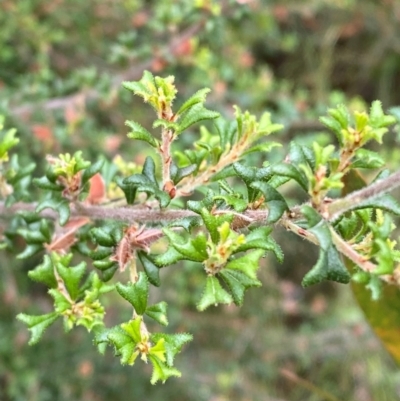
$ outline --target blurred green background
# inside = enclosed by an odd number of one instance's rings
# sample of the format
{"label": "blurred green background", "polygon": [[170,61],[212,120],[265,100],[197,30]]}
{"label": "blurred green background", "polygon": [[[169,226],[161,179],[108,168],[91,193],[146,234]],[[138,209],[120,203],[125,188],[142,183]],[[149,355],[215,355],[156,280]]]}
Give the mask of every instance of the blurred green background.
{"label": "blurred green background", "polygon": [[[283,144],[294,138],[305,143],[315,140],[327,143],[334,139],[323,131],[316,118],[329,107],[344,102],[352,108],[362,108],[375,99],[380,99],[386,109],[400,104],[400,3],[395,0],[306,0],[302,1],[222,0],[1,0],[0,7],[0,113],[7,116],[7,125],[17,127],[21,142],[18,150],[23,160],[37,161],[39,176],[45,154],[83,149],[85,157],[93,160],[100,151],[110,159],[120,156],[130,162],[142,164],[147,151],[126,138],[125,119],[134,118],[143,125],[151,124],[153,117],[148,108],[121,88],[121,81],[139,79],[146,68],[158,75],[175,75],[181,99],[204,86],[212,88],[207,105],[228,116],[233,114],[233,103],[256,114],[270,110],[274,121],[283,123],[285,128],[277,137]],[[278,230],[275,236],[285,252],[285,261],[281,266],[271,258],[266,259],[260,275],[265,287],[251,290],[240,310],[234,306],[214,308],[199,314],[194,306],[201,290],[203,272],[190,265],[171,267],[162,272],[163,286],[153,291],[154,300],[165,299],[170,303],[170,331],[192,331],[194,339],[179,357],[177,364],[184,376],[156,386],[149,385],[149,371],[141,364],[123,368],[109,349],[105,357],[99,356],[83,329],[64,335],[61,325],[52,327],[37,346],[27,347],[28,331],[14,319],[18,312],[48,311],[52,304],[43,287],[29,281],[25,273],[40,261],[16,262],[13,254],[2,255],[0,273],[0,401],[29,400],[38,401],[171,400],[358,401],[391,401],[400,398],[400,372],[367,325],[347,286],[324,284],[305,290],[300,286],[301,278],[317,258],[316,249],[291,235]],[[395,133],[386,138],[384,152],[390,168],[400,163],[400,136]],[[107,322],[116,324],[129,313],[122,301],[115,299],[108,302]],[[191,143],[198,133],[193,131],[182,138],[181,146]]]}

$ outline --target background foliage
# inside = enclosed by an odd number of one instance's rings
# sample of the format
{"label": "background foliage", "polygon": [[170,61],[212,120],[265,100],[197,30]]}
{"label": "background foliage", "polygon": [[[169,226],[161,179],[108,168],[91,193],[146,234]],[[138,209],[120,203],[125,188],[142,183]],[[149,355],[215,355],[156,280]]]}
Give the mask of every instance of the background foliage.
{"label": "background foliage", "polygon": [[[85,158],[93,160],[100,151],[118,162],[120,155],[132,164],[120,166],[135,173],[149,151],[126,139],[124,121],[132,116],[145,126],[152,120],[142,102],[121,89],[121,81],[138,79],[146,68],[159,75],[174,74],[181,94],[186,97],[205,85],[213,89],[207,104],[228,116],[233,115],[232,103],[258,114],[268,109],[286,128],[278,139],[284,143],[296,135],[303,144],[315,139],[327,145],[332,138],[322,131],[316,117],[328,107],[343,101],[355,109],[379,97],[386,109],[400,103],[398,90],[400,61],[400,5],[394,0],[381,2],[354,0],[257,1],[167,0],[163,1],[31,0],[11,1],[3,0],[0,5],[0,113],[5,114],[7,125],[17,127],[21,140],[18,150],[22,162],[35,161],[42,169],[45,154],[83,149]],[[392,400],[400,395],[400,375],[365,323],[348,287],[324,284],[305,290],[300,287],[301,277],[317,257],[314,247],[295,238],[281,242],[285,256],[284,264],[275,266],[273,258],[266,260],[260,276],[264,288],[251,290],[241,309],[228,305],[199,314],[194,311],[201,278],[189,265],[164,271],[163,295],[170,303],[170,331],[191,331],[197,340],[187,346],[177,365],[186,374],[179,380],[172,379],[163,386],[151,386],[140,367],[121,367],[110,353],[101,358],[80,330],[59,338],[62,326],[51,328],[40,344],[27,347],[27,331],[14,317],[33,303],[38,310],[49,310],[49,301],[42,287],[29,281],[26,274],[39,260],[16,263],[12,255],[2,259],[0,273],[0,400],[97,400],[135,398],[208,400]],[[392,135],[386,142],[384,153],[389,165],[399,165],[399,135]],[[117,299],[107,318],[111,325],[130,315],[124,304]],[[253,314],[254,305],[262,307],[263,314]],[[150,296],[155,303],[161,295],[154,291]],[[187,144],[196,137],[186,136]]]}

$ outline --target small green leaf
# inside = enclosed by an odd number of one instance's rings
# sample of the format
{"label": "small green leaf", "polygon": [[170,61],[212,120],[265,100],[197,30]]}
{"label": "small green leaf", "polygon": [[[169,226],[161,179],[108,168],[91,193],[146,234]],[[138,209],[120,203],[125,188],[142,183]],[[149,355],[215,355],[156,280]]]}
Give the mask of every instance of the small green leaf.
{"label": "small green leaf", "polygon": [[49,255],[44,255],[44,258],[42,264],[38,265],[35,269],[28,272],[28,276],[33,280],[37,282],[40,282],[51,288],[55,288],[57,285],[57,281],[54,274],[54,269],[52,261]]}
{"label": "small green leaf", "polygon": [[76,300],[78,296],[79,292],[79,284],[85,273],[86,269],[86,263],[82,262],[77,265],[73,267],[69,266],[65,266],[61,263],[55,263],[57,271],[64,282],[67,290],[70,295],[72,300]]}
{"label": "small green leaf", "polygon": [[206,281],[206,285],[201,298],[197,305],[197,309],[200,311],[203,311],[212,305],[225,304],[230,304],[233,300],[230,294],[225,290],[221,286],[217,278],[213,276],[208,276]]}
{"label": "small green leaf", "polygon": [[138,123],[134,121],[126,121],[125,123],[132,131],[128,133],[128,137],[132,139],[135,139],[147,142],[147,143],[153,147],[158,147],[158,142],[150,132],[143,127]]}
{"label": "small green leaf", "polygon": [[90,252],[89,256],[90,256],[91,259],[95,261],[99,261],[109,257],[112,253],[113,252],[111,248],[105,248],[99,247],[101,248],[98,248],[94,251]]}
{"label": "small green leaf", "polygon": [[119,294],[125,299],[133,306],[135,310],[138,315],[143,315],[145,312],[147,307],[148,293],[149,286],[148,282],[147,277],[143,272],[139,272],[139,277],[137,282],[133,284],[129,283],[126,285],[119,283],[116,284],[116,288]]}
{"label": "small green leaf", "polygon": [[121,357],[121,364],[125,365],[126,364],[133,365],[139,353],[136,349],[136,342],[132,338],[132,337],[119,327],[116,327],[107,332],[107,338],[109,342],[114,345],[116,355]]}
{"label": "small green leaf", "polygon": [[81,180],[82,186],[86,184],[94,175],[100,172],[104,164],[104,159],[101,159],[96,162],[92,164],[87,168],[83,172]]}
{"label": "small green leaf", "polygon": [[140,251],[138,252],[137,252],[139,259],[142,264],[144,270],[150,283],[158,287],[160,286],[161,282],[160,280],[159,267],[155,265],[151,259],[147,256],[145,252]]}
{"label": "small green leaf", "polygon": [[271,171],[275,174],[281,176],[287,177],[293,179],[306,191],[308,191],[308,184],[306,179],[303,173],[297,168],[292,164],[282,162],[282,163],[275,164],[271,166]]}
{"label": "small green leaf", "polygon": [[178,122],[179,126],[176,132],[178,134],[182,132],[188,128],[192,125],[200,121],[204,120],[208,120],[217,118],[221,115],[219,113],[206,109],[202,104],[198,103],[193,106],[179,118]]}
{"label": "small green leaf", "polygon": [[173,376],[177,377],[181,377],[181,372],[175,368],[169,366],[154,355],[149,355],[150,362],[152,363],[153,367],[153,371],[151,379],[151,384],[155,384],[159,381],[165,382],[168,378]]}
{"label": "small green leaf", "polygon": [[259,267],[259,260],[265,253],[264,249],[259,249],[248,253],[238,258],[232,260],[226,264],[225,269],[238,270],[242,272],[251,279],[256,280],[257,278],[256,273]]}
{"label": "small green leaf", "polygon": [[42,244],[28,244],[23,251],[19,254],[18,253],[17,259],[26,259],[30,257],[43,250],[43,248]]}
{"label": "small green leaf", "polygon": [[28,329],[31,333],[31,337],[28,345],[32,345],[38,342],[42,336],[45,330],[52,324],[53,324],[58,317],[58,315],[55,311],[51,313],[42,315],[35,316],[33,315],[29,315],[21,313],[17,315],[17,319],[25,323],[28,327]]}
{"label": "small green leaf", "polygon": [[41,189],[53,191],[62,191],[64,187],[63,186],[56,183],[52,182],[45,176],[38,178],[34,178],[32,181],[34,185]]}
{"label": "small green leaf", "polygon": [[330,245],[328,249],[326,250],[321,249],[320,252],[319,258],[316,264],[304,277],[301,284],[305,287],[316,284],[322,281],[328,280],[335,281],[341,283],[347,283],[350,281],[351,277],[334,245]]}
{"label": "small green leaf", "polygon": [[179,116],[195,105],[199,103],[204,103],[206,99],[206,95],[210,92],[210,88],[203,88],[198,91],[187,100],[180,108],[176,114]]}
{"label": "small green leaf", "polygon": [[100,245],[106,247],[112,247],[116,245],[116,243],[111,234],[104,230],[103,228],[95,227],[90,230],[90,233],[94,241],[95,242]]}
{"label": "small green leaf", "polygon": [[265,251],[272,251],[279,262],[282,263],[283,259],[283,253],[280,247],[270,235],[272,230],[272,226],[262,226],[264,227],[259,227],[251,231],[246,237],[246,242],[239,246],[236,252],[243,252],[252,249],[262,249]]}
{"label": "small green leaf", "polygon": [[179,253],[183,255],[185,259],[197,262],[202,262],[207,259],[207,240],[203,232],[198,234],[194,239],[188,238],[190,239],[185,238],[173,231],[167,228],[164,228],[163,231],[170,243],[170,246],[174,247]]}
{"label": "small green leaf", "polygon": [[156,333],[150,336],[153,343],[157,343],[161,338],[164,339],[164,346],[166,354],[166,361],[168,366],[173,366],[174,359],[175,355],[180,352],[184,344],[192,340],[193,338],[191,334],[185,333],[170,334],[160,333]]}
{"label": "small green leaf", "polygon": [[168,306],[166,302],[162,301],[154,305],[147,307],[145,314],[156,321],[160,324],[166,326],[168,325],[167,312],[167,306]]}
{"label": "small green leaf", "polygon": [[148,178],[150,182],[158,186],[158,183],[156,177],[156,168],[155,163],[152,157],[148,156],[145,160],[142,171],[142,174]]}
{"label": "small green leaf", "polygon": [[224,268],[219,274],[227,285],[232,296],[235,304],[238,306],[242,306],[244,297],[245,290],[250,287],[259,287],[262,285],[260,281],[256,279],[252,279],[244,273],[240,271]]}
{"label": "small green leaf", "polygon": [[183,255],[179,252],[171,245],[170,245],[167,250],[167,251],[161,254],[158,254],[154,259],[155,264],[160,267],[169,266],[174,264],[178,262],[178,261],[185,260],[185,256]]}
{"label": "small green leaf", "polygon": [[115,180],[116,184],[121,188],[125,195],[127,204],[129,205],[134,203],[135,198],[137,190],[137,186],[133,185],[130,183],[126,183],[124,178],[122,177],[116,177]]}
{"label": "small green leaf", "polygon": [[360,168],[373,169],[383,167],[385,164],[385,160],[376,152],[361,148],[356,151],[355,159],[350,166],[353,168]]}

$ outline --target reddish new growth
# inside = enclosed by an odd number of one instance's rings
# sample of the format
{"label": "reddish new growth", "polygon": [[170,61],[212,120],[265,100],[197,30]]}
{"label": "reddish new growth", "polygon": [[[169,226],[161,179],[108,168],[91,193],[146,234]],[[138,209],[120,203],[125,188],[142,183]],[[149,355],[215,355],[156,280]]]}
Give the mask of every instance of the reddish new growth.
{"label": "reddish new growth", "polygon": [[149,244],[162,237],[164,233],[159,229],[146,229],[146,225],[140,226],[134,225],[125,229],[123,237],[117,246],[114,253],[109,259],[118,262],[119,268],[122,273],[134,258],[137,250],[142,250],[148,253],[150,252]]}

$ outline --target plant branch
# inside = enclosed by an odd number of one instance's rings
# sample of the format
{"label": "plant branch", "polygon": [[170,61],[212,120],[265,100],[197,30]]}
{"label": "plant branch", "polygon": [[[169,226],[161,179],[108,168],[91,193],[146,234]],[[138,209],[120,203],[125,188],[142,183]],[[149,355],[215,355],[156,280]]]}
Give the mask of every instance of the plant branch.
{"label": "plant branch", "polygon": [[[181,219],[187,217],[194,217],[199,215],[189,210],[181,210],[177,209],[165,210],[159,210],[149,209],[142,206],[138,207],[119,207],[111,208],[106,206],[78,204],[79,205],[71,205],[71,217],[86,217],[95,220],[115,220],[124,221],[130,223],[159,223],[165,221],[172,221]],[[19,212],[34,212],[37,206],[37,203],[28,203],[18,202],[9,207],[5,206],[4,202],[0,202],[0,218],[9,218],[13,215]],[[268,215],[268,210],[249,210],[242,214],[235,214],[235,218],[247,223],[247,224],[265,221]],[[45,209],[38,214],[42,217],[57,220],[58,218],[58,213],[52,209]]]}
{"label": "plant branch", "polygon": [[338,199],[327,205],[328,220],[334,221],[344,213],[353,209],[361,203],[368,200],[375,198],[393,190],[400,186],[400,170],[385,178],[380,180],[360,190],[354,192],[343,198]]}

